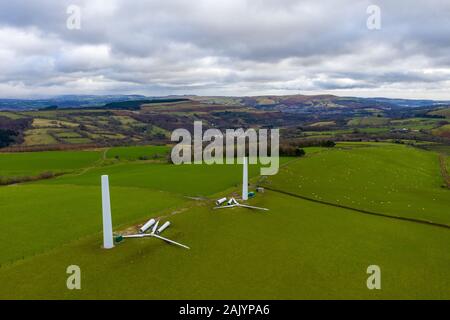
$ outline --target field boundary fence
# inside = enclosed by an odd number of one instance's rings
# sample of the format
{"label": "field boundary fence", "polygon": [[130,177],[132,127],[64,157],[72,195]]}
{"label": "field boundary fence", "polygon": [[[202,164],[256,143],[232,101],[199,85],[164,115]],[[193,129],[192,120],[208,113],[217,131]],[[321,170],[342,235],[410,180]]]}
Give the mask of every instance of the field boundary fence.
{"label": "field boundary fence", "polygon": [[261,185],[267,190],[279,193],[309,201],[326,205],[332,206],[349,210],[369,215],[377,216],[387,218],[417,223],[438,227],[443,228],[450,229],[450,225],[435,222],[431,221],[413,218],[404,217],[393,215],[386,214],[360,209],[338,204],[333,203],[315,199],[285,191],[277,189],[271,187],[266,185]]}

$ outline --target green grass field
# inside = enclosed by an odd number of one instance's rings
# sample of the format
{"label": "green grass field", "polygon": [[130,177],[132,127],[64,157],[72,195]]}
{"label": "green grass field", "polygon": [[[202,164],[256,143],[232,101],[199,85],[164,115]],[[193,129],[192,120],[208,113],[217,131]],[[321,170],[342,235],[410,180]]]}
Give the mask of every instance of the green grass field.
{"label": "green grass field", "polygon": [[[0,269],[0,298],[77,298],[194,299],[260,299],[363,298],[373,299],[388,298],[427,298],[448,299],[450,280],[448,273],[450,232],[443,229],[364,215],[268,192],[253,203],[273,209],[268,213],[251,212],[245,209],[234,209],[230,211],[212,211],[209,204],[170,217],[173,225],[166,235],[192,247],[189,251],[166,245],[154,239],[139,241],[127,241],[108,251],[100,249],[101,235],[97,234],[75,241],[56,249]],[[366,288],[366,267],[373,264],[379,265],[382,271],[382,291],[371,291]],[[73,264],[79,265],[82,271],[82,290],[72,291],[66,289],[66,267]]]}
{"label": "green grass field", "polygon": [[[182,165],[178,166],[165,163],[121,163],[116,165],[93,169],[82,175],[69,176],[40,182],[41,184],[54,185],[63,185],[67,184],[83,186],[98,186],[100,175],[107,174],[111,176],[111,183],[117,185],[129,187],[146,188],[171,192],[179,194],[194,196],[207,196],[221,191],[232,186],[237,186],[241,180],[241,166],[235,165],[213,165],[209,166],[189,165]],[[259,171],[259,166],[250,166],[249,172],[250,176],[256,176]]]}
{"label": "green grass field", "polygon": [[[238,165],[177,165],[135,160],[142,150],[132,147],[108,150],[106,158],[114,158],[114,152],[121,152],[120,161],[102,160],[101,150],[91,162],[73,164],[72,168],[89,168],[53,179],[17,185],[0,187],[0,223],[2,230],[0,237],[4,249],[0,251],[0,298],[59,299],[129,298],[144,299],[326,299],[344,298],[369,299],[450,299],[450,282],[448,245],[450,241],[450,229],[365,214],[331,205],[322,204],[269,190],[250,200],[251,204],[271,208],[268,212],[253,211],[246,209],[212,210],[215,197],[239,192],[242,166]],[[334,149],[306,148],[306,157],[295,159],[283,159],[279,174],[262,180],[267,186],[332,203],[337,200],[351,207],[368,209],[383,213],[422,218],[448,223],[449,190],[441,188],[442,182],[436,153],[388,143],[341,143]],[[127,240],[110,250],[101,249],[101,211],[100,174],[110,174],[114,232],[121,233],[152,217],[164,217],[173,223],[164,235],[190,246],[191,250],[170,246],[155,239]],[[66,267],[74,264],[80,266],[82,274],[82,289],[71,291],[66,288]],[[382,290],[367,290],[367,267],[374,264],[380,266],[382,274]],[[260,180],[258,166],[249,168],[253,184]],[[13,161],[3,161],[8,170],[28,170],[26,165],[13,169]],[[202,196],[201,200],[189,200],[186,196]]]}
{"label": "green grass field", "polygon": [[170,147],[166,146],[137,146],[133,147],[117,147],[109,149],[107,153],[107,158],[114,158],[118,157],[119,159],[128,160],[137,160],[140,158],[144,158],[151,159],[158,156],[163,157],[170,153]]}
{"label": "green grass field", "polygon": [[373,126],[385,125],[389,122],[389,118],[377,117],[364,117],[360,118],[355,118],[349,121],[348,124],[350,126],[368,126],[375,125]]}
{"label": "green grass field", "polygon": [[[8,214],[0,215],[0,225],[11,226],[0,235],[0,240],[7,244],[7,249],[0,257],[0,264],[23,258],[30,254],[37,254],[45,250],[89,234],[95,232],[101,217],[96,214],[101,208],[99,200],[100,194],[100,176],[104,174],[110,175],[111,191],[113,201],[112,205],[119,214],[115,223],[121,224],[152,215],[163,210],[172,208],[189,201],[183,196],[206,196],[240,184],[241,165],[209,166],[187,165],[176,166],[165,163],[125,162],[107,166],[93,166],[93,161],[98,160],[101,153],[100,152],[56,152],[5,154],[4,162],[14,161],[14,168],[18,174],[25,174],[27,163],[18,161],[26,159],[34,163],[34,172],[45,170],[60,170],[64,169],[72,170],[91,165],[88,170],[78,171],[53,179],[18,185],[14,185],[0,189],[0,210]],[[257,176],[259,166],[250,165],[250,176]],[[136,147],[129,147],[129,160],[136,152]],[[72,218],[77,222],[68,231],[65,225],[70,224]],[[159,150],[159,147],[149,147],[150,152]],[[123,154],[126,149],[120,149]],[[35,230],[33,226],[40,226]],[[30,246],[25,244],[33,242]]]}
{"label": "green grass field", "polygon": [[40,173],[48,171],[57,172],[67,172],[91,165],[101,158],[101,151],[52,151],[50,152],[38,152],[16,153],[0,153],[0,176],[23,176],[36,175]]}
{"label": "green grass field", "polygon": [[[101,222],[101,213],[100,188],[95,186],[59,185],[54,186],[35,184],[3,187],[0,193],[0,223],[3,227],[0,237],[3,249],[0,255],[0,264],[9,263],[13,261],[34,255],[97,232]],[[131,187],[112,186],[111,191],[112,200],[111,204],[114,211],[114,224],[118,226],[148,216],[152,216],[161,211],[179,205],[186,200],[179,196],[165,192]]]}
{"label": "green grass field", "polygon": [[442,187],[444,182],[439,169],[439,162],[437,154],[402,145],[378,144],[372,146],[361,148],[327,150],[301,159],[281,169],[278,175],[264,180],[264,184],[273,188],[307,197],[313,199],[365,210],[398,216],[415,218],[450,225],[450,203],[449,190]]}
{"label": "green grass field", "polygon": [[442,108],[444,109],[440,109],[436,111],[430,112],[431,115],[439,115],[447,117],[445,118],[450,118],[450,108]]}
{"label": "green grass field", "polygon": [[50,129],[30,129],[32,130],[27,130],[24,137],[25,141],[23,145],[28,146],[42,145],[46,145],[57,144],[57,140],[49,134]]}
{"label": "green grass field", "polygon": [[24,117],[17,113],[5,111],[0,111],[0,116],[9,118],[10,119],[17,120],[15,119],[20,119]]}

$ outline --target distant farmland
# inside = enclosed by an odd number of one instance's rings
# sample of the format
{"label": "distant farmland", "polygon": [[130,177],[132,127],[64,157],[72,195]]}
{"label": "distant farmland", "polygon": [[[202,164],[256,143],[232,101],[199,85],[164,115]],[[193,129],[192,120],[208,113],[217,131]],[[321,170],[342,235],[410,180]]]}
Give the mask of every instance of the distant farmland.
{"label": "distant farmland", "polygon": [[11,131],[0,132],[0,146],[7,146],[14,151],[33,150],[52,150],[56,148],[89,145],[97,147],[123,146],[153,144],[166,144],[170,142],[170,135],[173,130],[180,128],[192,130],[193,121],[202,121],[206,128],[280,128],[283,142],[320,140],[329,139],[340,141],[370,141],[385,140],[396,141],[435,142],[448,145],[449,135],[448,108],[438,105],[423,105],[425,101],[416,101],[417,107],[399,105],[394,101],[388,102],[368,99],[344,98],[333,96],[310,96],[294,95],[289,96],[239,97],[207,97],[195,96],[183,98],[145,99],[114,101],[98,106],[80,103],[80,107],[60,108],[52,105],[35,110],[24,110],[0,111],[0,127]]}

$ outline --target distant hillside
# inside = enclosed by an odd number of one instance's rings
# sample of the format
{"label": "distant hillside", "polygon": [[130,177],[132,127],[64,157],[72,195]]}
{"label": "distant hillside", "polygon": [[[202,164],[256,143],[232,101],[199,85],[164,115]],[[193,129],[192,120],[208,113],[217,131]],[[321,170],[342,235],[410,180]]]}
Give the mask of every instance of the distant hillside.
{"label": "distant hillside", "polygon": [[131,100],[109,102],[101,105],[76,108],[51,105],[33,110],[0,111],[0,148],[8,147],[7,151],[58,150],[75,147],[145,144],[167,144],[174,129],[184,128],[192,132],[194,121],[202,121],[205,128],[216,128],[222,130],[233,128],[280,128],[282,141],[296,141],[300,139],[302,143],[329,140],[361,141],[384,140],[403,142],[403,140],[447,143],[449,138],[448,105],[434,105],[420,106],[421,102],[417,102],[415,107],[401,106],[384,100],[341,97],[326,95],[314,96],[295,95],[291,96],[229,97],[172,96],[161,98],[131,99],[129,95],[124,98]]}
{"label": "distant hillside", "polygon": [[324,109],[349,108],[354,109],[375,108],[383,110],[388,110],[398,108],[411,108],[436,106],[448,104],[448,101],[421,100],[401,99],[378,98],[341,97],[332,95],[291,95],[279,96],[269,95],[267,96],[239,97],[210,97],[190,96],[189,99],[211,103],[248,106],[260,109],[274,109],[286,112],[300,112]]}
{"label": "distant hillside", "polygon": [[165,98],[161,99],[157,98],[159,99],[145,100],[135,100],[116,102],[109,103],[105,104],[102,108],[108,109],[123,110],[139,110],[142,105],[149,105],[153,104],[166,103],[185,102],[190,101],[189,99],[177,98]]}
{"label": "distant hillside", "polygon": [[46,99],[0,99],[0,110],[18,110],[41,109],[50,107],[67,108],[94,107],[99,107],[109,103],[117,102],[121,102],[133,100],[144,100],[150,98],[139,95],[108,95],[104,96],[90,95],[65,95]]}
{"label": "distant hillside", "polygon": [[252,107],[259,109],[269,109],[278,110],[284,112],[300,112],[325,109],[329,109],[350,108],[354,109],[375,108],[386,110],[397,108],[413,108],[428,106],[436,106],[450,104],[450,101],[420,100],[404,99],[374,98],[340,97],[332,95],[298,95],[237,97],[181,95],[180,96],[150,97],[139,95],[108,95],[104,96],[88,95],[66,95],[45,99],[0,99],[0,110],[22,110],[52,108],[85,108],[89,107],[94,108],[106,106],[109,107],[117,107],[126,109],[135,108],[140,104],[155,101],[155,103],[163,102],[186,101],[190,100],[212,104]]}

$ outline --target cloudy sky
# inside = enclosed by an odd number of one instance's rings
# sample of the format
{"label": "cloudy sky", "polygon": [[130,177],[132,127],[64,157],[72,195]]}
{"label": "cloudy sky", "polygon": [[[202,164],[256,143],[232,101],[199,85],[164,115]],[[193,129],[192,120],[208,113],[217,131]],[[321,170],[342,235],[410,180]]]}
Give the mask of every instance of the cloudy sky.
{"label": "cloudy sky", "polygon": [[[157,95],[180,94],[219,95],[301,94],[330,93],[340,95],[450,99],[450,0],[372,0],[191,0],[0,0],[0,97],[32,97],[65,94],[108,94],[112,93]],[[378,5],[381,10],[381,30],[371,30],[367,27],[368,5]],[[70,5],[76,5],[81,11],[80,29],[67,28],[74,25],[73,15],[66,13]]]}

